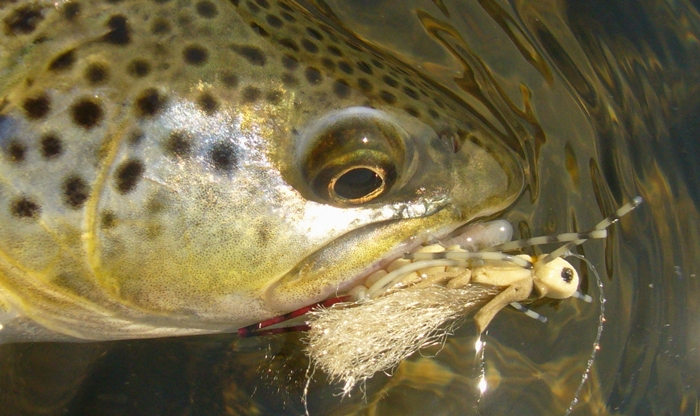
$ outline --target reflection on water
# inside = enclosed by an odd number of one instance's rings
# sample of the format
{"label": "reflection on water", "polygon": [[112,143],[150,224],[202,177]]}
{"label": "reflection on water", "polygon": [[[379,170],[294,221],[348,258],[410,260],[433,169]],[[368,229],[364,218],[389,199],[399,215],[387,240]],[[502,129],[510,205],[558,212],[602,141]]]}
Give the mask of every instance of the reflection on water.
{"label": "reflection on water", "polygon": [[[605,284],[607,320],[596,362],[572,414],[698,414],[700,379],[700,313],[697,260],[700,256],[698,205],[700,110],[699,10],[690,1],[576,1],[418,0],[401,2],[336,0],[316,3],[326,14],[365,40],[390,51],[451,89],[459,101],[519,154],[528,173],[528,187],[516,205],[503,215],[525,236],[587,228],[638,193],[646,203],[613,228],[609,240],[586,243],[579,251],[599,267]],[[298,335],[265,339],[241,340],[231,335],[190,338],[86,344],[0,345],[0,401],[6,414],[302,414],[307,365]],[[565,413],[579,385],[595,338],[599,308],[569,300],[539,303],[537,310],[550,318],[546,326],[507,309],[492,324],[487,334],[483,365],[488,388],[482,397],[478,387],[482,366],[474,351],[473,327],[468,323],[441,348],[431,348],[401,365],[392,376],[377,375],[355,396],[340,400],[337,389],[317,373],[309,387],[308,404],[311,414],[508,414],[533,415]],[[595,297],[595,282],[582,264],[583,289]]]}

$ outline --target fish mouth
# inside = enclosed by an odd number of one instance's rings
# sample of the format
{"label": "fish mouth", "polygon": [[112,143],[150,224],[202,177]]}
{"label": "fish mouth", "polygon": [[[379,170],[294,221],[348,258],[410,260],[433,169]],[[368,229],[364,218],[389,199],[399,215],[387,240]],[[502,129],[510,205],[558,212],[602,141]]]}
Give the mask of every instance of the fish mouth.
{"label": "fish mouth", "polygon": [[[422,237],[403,242],[380,259],[367,267],[355,276],[339,283],[333,290],[322,291],[319,298],[299,305],[292,310],[254,324],[237,329],[241,337],[268,335],[286,332],[306,331],[310,329],[309,324],[301,318],[308,312],[319,307],[329,307],[340,302],[358,302],[375,298],[402,288],[415,285],[424,286],[445,284],[463,275],[465,266],[462,262],[452,259],[416,260],[406,257],[406,253],[425,252],[423,253],[478,251],[481,247],[494,242],[495,237],[499,243],[512,238],[512,226],[503,219],[486,223],[463,224],[445,228],[435,233],[426,233]],[[481,232],[486,238],[474,235]],[[468,229],[462,228],[468,224]]]}
{"label": "fish mouth", "polygon": [[[403,246],[401,252],[388,254],[376,263],[342,285],[336,291],[334,295],[352,301],[358,301],[369,298],[373,298],[393,289],[411,285],[427,278],[432,273],[448,271],[445,267],[428,267],[424,269],[417,269],[420,265],[414,264],[410,267],[404,267],[416,262],[406,256],[418,252],[465,251],[477,252],[484,246],[493,246],[510,240],[512,236],[512,226],[504,220],[491,222],[492,226],[483,228],[483,234],[492,233],[494,228],[502,230],[495,241],[493,237],[481,239],[480,243],[474,242],[474,223],[463,224],[444,230],[440,233],[429,235],[425,240],[417,240]],[[465,227],[473,227],[469,229]]]}
{"label": "fish mouth", "polygon": [[[339,238],[308,256],[291,271],[266,288],[263,298],[268,309],[283,314],[332,297],[349,296],[359,299],[367,287],[389,272],[410,261],[402,258],[404,254],[418,250],[426,244],[430,244],[449,238],[465,224],[461,222],[454,222],[433,228],[429,227],[405,233],[405,237],[394,239],[391,244],[383,246],[383,241],[376,242],[372,237],[376,234],[392,235],[393,229],[406,229],[405,222],[417,221],[421,219],[396,220],[361,228]],[[351,247],[349,253],[341,251],[348,245]],[[371,247],[362,248],[363,243]],[[436,217],[444,217],[447,213],[440,215]],[[344,254],[343,260],[337,260]],[[382,250],[376,248],[384,246]],[[375,247],[373,252],[372,242]]]}

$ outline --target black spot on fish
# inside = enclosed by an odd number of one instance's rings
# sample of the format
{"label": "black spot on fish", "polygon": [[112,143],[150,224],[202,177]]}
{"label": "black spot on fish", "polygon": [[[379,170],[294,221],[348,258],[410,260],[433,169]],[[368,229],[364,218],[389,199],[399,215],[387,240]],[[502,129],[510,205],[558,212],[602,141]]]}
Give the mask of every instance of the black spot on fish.
{"label": "black spot on fish", "polygon": [[255,102],[260,98],[261,92],[258,88],[252,86],[248,86],[243,90],[242,97],[242,102],[250,104]]}
{"label": "black spot on fish", "polygon": [[340,50],[340,49],[335,46],[332,45],[327,48],[331,54],[335,55],[335,56],[339,57],[343,56],[343,54]]}
{"label": "black spot on fish", "polygon": [[99,104],[90,98],[83,98],[74,103],[71,107],[70,111],[73,121],[78,125],[86,129],[91,129],[100,123],[103,117],[103,111]]}
{"label": "black spot on fish", "polygon": [[192,146],[192,139],[186,132],[180,131],[174,131],[168,138],[163,145],[165,152],[169,155],[174,157],[183,158],[189,156]]}
{"label": "black spot on fish", "polygon": [[145,137],[144,133],[140,130],[135,130],[130,133],[128,137],[128,143],[133,146],[136,146],[141,143],[144,137]]}
{"label": "black spot on fish", "polygon": [[86,182],[78,175],[71,175],[64,180],[63,185],[63,195],[65,204],[71,208],[78,209],[82,207],[88,198],[89,194],[89,188]]}
{"label": "black spot on fish", "polygon": [[356,81],[358,82],[358,86],[360,90],[366,93],[368,93],[372,91],[373,90],[373,86],[370,81],[364,78],[360,78]]}
{"label": "black spot on fish", "polygon": [[295,70],[299,65],[299,61],[296,58],[289,55],[284,55],[282,58],[282,63],[285,68],[291,71]]}
{"label": "black spot on fish", "polygon": [[208,51],[204,47],[197,45],[188,45],[183,51],[183,57],[186,63],[198,66],[203,65],[207,61],[208,57]]}
{"label": "black spot on fish", "polygon": [[95,63],[88,65],[85,71],[85,78],[89,84],[93,85],[97,85],[102,83],[107,80],[108,74],[108,69],[106,65],[98,63]]}
{"label": "black spot on fish", "polygon": [[322,41],[324,38],[322,34],[316,30],[310,27],[307,27],[306,29],[307,33],[315,39],[319,41]]}
{"label": "black spot on fish", "polygon": [[107,211],[102,212],[100,222],[100,227],[105,230],[111,229],[115,226],[117,222],[117,218],[115,213],[109,210],[105,210]]}
{"label": "black spot on fish", "polygon": [[50,159],[58,156],[62,153],[63,149],[63,145],[61,140],[56,133],[48,133],[41,138],[41,150],[42,156],[46,159]]}
{"label": "black spot on fish", "polygon": [[283,46],[287,48],[291,49],[297,52],[299,51],[299,47],[296,43],[296,42],[291,39],[287,38],[283,38],[283,39],[278,40],[278,43]]}
{"label": "black spot on fish", "polygon": [[223,172],[231,172],[235,167],[237,160],[234,147],[229,143],[218,143],[213,146],[210,153],[210,157],[213,167],[217,170]]}
{"label": "black spot on fish", "polygon": [[196,10],[199,15],[206,18],[213,18],[218,15],[218,11],[215,4],[210,1],[204,0],[196,3]]}
{"label": "black spot on fish", "polygon": [[438,112],[433,109],[429,109],[428,112],[430,116],[434,119],[439,119],[439,116]]}
{"label": "black spot on fish", "polygon": [[386,84],[392,87],[396,88],[398,85],[398,81],[395,79],[387,75],[386,75],[382,78]]}
{"label": "black spot on fish", "polygon": [[279,13],[282,17],[284,19],[290,22],[296,22],[296,17],[295,19],[292,15],[285,11],[283,11]]}
{"label": "black spot on fish", "polygon": [[269,9],[270,7],[270,5],[268,1],[266,0],[256,0],[256,3],[261,7],[265,9]]}
{"label": "black spot on fish", "polygon": [[266,38],[270,36],[268,32],[263,28],[255,22],[251,22],[249,25],[254,32],[259,35]]}
{"label": "black spot on fish", "polygon": [[67,20],[72,21],[79,15],[81,7],[79,3],[75,2],[72,2],[68,3],[64,3],[63,8],[63,15]]}
{"label": "black spot on fish", "polygon": [[288,12],[294,12],[294,10],[286,3],[282,1],[278,1],[278,4],[280,8]]}
{"label": "black spot on fish", "polygon": [[46,94],[43,93],[37,96],[25,99],[22,106],[26,114],[27,118],[35,120],[41,119],[47,116],[50,110],[50,100]]}
{"label": "black spot on fish", "polygon": [[384,67],[384,65],[379,61],[375,59],[372,59],[371,62],[375,67],[379,69],[383,69]]}
{"label": "black spot on fish", "polygon": [[12,202],[10,206],[10,211],[12,215],[18,218],[36,218],[40,213],[41,207],[35,202],[29,198],[21,198]]}
{"label": "black spot on fish", "polygon": [[349,75],[353,73],[354,71],[353,67],[347,62],[343,61],[339,61],[338,64],[339,69],[345,73]]}
{"label": "black spot on fish", "polygon": [[150,73],[150,65],[147,60],[139,59],[133,59],[127,67],[127,71],[132,77],[137,78],[142,78],[146,76]]}
{"label": "black spot on fish", "polygon": [[[4,31],[6,35],[23,35],[31,33],[35,30],[38,25],[44,18],[41,7],[37,4],[18,7],[3,20],[4,26]],[[3,7],[8,7],[7,5],[3,5]]]}
{"label": "black spot on fish", "polygon": [[323,77],[320,71],[317,69],[313,67],[307,67],[305,71],[305,76],[309,84],[316,85],[320,83],[322,81]]}
{"label": "black spot on fish", "polygon": [[116,171],[115,182],[115,186],[118,192],[122,194],[126,194],[134,190],[134,189],[138,184],[141,179],[145,169],[143,164],[140,160],[134,159],[129,159],[119,165]]}
{"label": "black spot on fish", "polygon": [[237,7],[239,6],[239,0],[229,0],[231,4],[232,4]]}
{"label": "black spot on fish", "polygon": [[250,1],[248,1],[247,0],[246,5],[251,12],[254,13],[258,13],[260,10],[260,8],[255,4]]}
{"label": "black spot on fish", "polygon": [[311,53],[317,53],[319,49],[317,45],[311,41],[305,38],[301,40],[301,43],[303,48],[307,51]]}
{"label": "black spot on fish", "polygon": [[404,93],[411,98],[416,100],[419,98],[418,93],[414,90],[410,88],[405,86],[403,89]]}
{"label": "black spot on fish", "polygon": [[259,66],[264,66],[266,62],[266,58],[262,50],[256,47],[251,46],[239,45],[232,45],[231,49],[254,65]]}
{"label": "black spot on fish", "polygon": [[283,22],[280,18],[274,15],[270,14],[269,13],[266,17],[266,19],[267,23],[271,26],[278,29],[282,27],[284,23]]}
{"label": "black spot on fish", "polygon": [[102,37],[103,41],[110,44],[122,46],[129,44],[131,40],[131,31],[126,17],[122,15],[113,15],[106,24],[111,30]]}
{"label": "black spot on fish", "polygon": [[372,75],[373,73],[373,71],[371,67],[368,63],[363,61],[359,61],[358,63],[357,61],[357,67],[363,72],[367,74]]}
{"label": "black spot on fish", "polygon": [[379,94],[380,97],[385,103],[390,104],[394,104],[396,101],[396,96],[391,93],[384,90],[381,90]]}
{"label": "black spot on fish", "polygon": [[57,71],[55,72],[67,70],[71,68],[75,61],[75,55],[74,50],[70,50],[61,54],[52,61],[49,65],[48,69],[52,71]]}
{"label": "black spot on fish", "polygon": [[151,33],[156,34],[165,34],[170,33],[171,29],[171,27],[170,23],[166,20],[162,18],[158,18],[153,21],[153,23],[151,27]]}
{"label": "black spot on fish", "polygon": [[26,147],[22,144],[15,140],[11,140],[7,148],[7,153],[8,157],[11,162],[17,163],[21,162],[25,160]]}
{"label": "black spot on fish", "polygon": [[337,97],[343,99],[349,97],[351,90],[351,89],[349,85],[346,80],[338,79],[340,80],[336,80],[333,86],[333,91]]}
{"label": "black spot on fish", "polygon": [[166,102],[166,98],[159,93],[155,88],[149,88],[144,90],[136,101],[136,106],[137,114],[142,117],[152,117],[164,109]]}
{"label": "black spot on fish", "polygon": [[416,117],[420,117],[420,112],[416,109],[413,107],[407,106],[406,108],[405,106],[405,111],[412,116],[418,118]]}
{"label": "black spot on fish", "polygon": [[219,107],[218,102],[214,96],[206,92],[201,94],[197,100],[197,103],[202,111],[208,115],[211,116],[215,114]]}
{"label": "black spot on fish", "polygon": [[230,72],[223,72],[221,76],[221,80],[225,86],[230,87],[228,88],[233,88],[237,87],[239,81],[236,75]]}

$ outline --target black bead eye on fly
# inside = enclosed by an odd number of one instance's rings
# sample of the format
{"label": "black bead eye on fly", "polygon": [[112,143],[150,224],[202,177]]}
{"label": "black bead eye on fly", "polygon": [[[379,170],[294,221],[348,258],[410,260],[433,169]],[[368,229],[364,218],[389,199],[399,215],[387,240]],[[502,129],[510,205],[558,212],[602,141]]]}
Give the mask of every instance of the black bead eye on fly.
{"label": "black bead eye on fly", "polygon": [[561,272],[561,278],[562,278],[564,282],[569,283],[572,281],[574,274],[573,270],[569,268],[563,268]]}
{"label": "black bead eye on fly", "polygon": [[406,133],[395,123],[380,111],[367,108],[350,108],[337,113],[319,123],[307,133],[299,159],[302,176],[314,198],[321,202],[342,206],[355,206],[376,200],[387,194],[391,190],[404,166],[406,155]]}

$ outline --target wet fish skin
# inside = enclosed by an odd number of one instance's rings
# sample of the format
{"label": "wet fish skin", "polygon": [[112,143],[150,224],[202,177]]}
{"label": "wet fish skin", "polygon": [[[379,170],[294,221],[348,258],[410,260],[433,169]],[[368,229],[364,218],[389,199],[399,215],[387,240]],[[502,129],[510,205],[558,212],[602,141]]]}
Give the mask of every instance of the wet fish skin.
{"label": "wet fish skin", "polygon": [[[1,340],[76,339],[116,339],[229,331],[320,299],[350,284],[349,280],[411,244],[452,229],[477,216],[494,213],[511,203],[523,185],[519,166],[510,153],[495,141],[450,93],[414,69],[337,27],[327,18],[289,1],[144,1],[65,2],[31,1],[1,5],[0,26],[3,36],[0,64],[0,266]],[[359,203],[330,198],[323,174],[348,168],[343,162],[386,168],[386,189],[377,198]]]}

